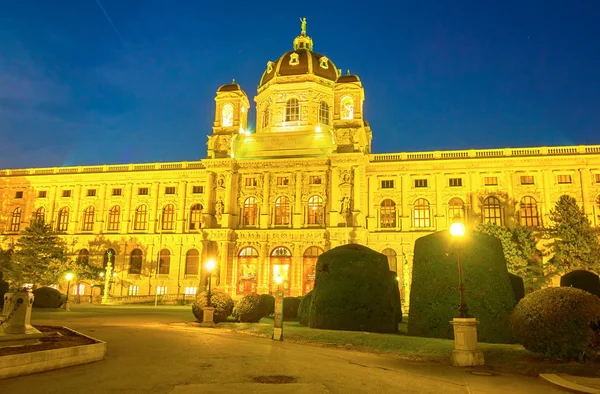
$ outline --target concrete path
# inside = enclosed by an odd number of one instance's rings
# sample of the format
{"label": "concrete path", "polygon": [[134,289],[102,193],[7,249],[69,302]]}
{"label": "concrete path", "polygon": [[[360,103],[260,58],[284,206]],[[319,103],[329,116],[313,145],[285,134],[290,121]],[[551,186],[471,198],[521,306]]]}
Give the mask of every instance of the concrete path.
{"label": "concrete path", "polygon": [[[537,378],[506,374],[494,376],[482,376],[471,374],[468,370],[430,363],[410,362],[387,356],[280,342],[223,331],[172,324],[193,320],[189,307],[119,307],[109,306],[83,307],[75,305],[71,312],[34,312],[33,323],[65,325],[108,342],[107,358],[101,362],[0,381],[0,392],[10,394],[28,394],[34,391],[46,394],[111,393],[127,394],[138,393],[190,394],[195,393],[382,393],[389,392],[462,394],[499,393],[563,393],[565,392]],[[267,375],[291,376],[295,382],[286,384],[257,384],[253,378]]]}

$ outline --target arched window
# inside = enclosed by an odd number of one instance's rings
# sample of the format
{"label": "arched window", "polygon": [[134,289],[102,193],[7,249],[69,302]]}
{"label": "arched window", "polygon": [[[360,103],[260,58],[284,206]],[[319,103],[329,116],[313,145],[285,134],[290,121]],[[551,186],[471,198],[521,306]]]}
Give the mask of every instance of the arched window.
{"label": "arched window", "polygon": [[346,96],[341,99],[340,106],[340,116],[342,120],[350,120],[354,119],[354,101],[350,96]]}
{"label": "arched window", "polygon": [[390,271],[392,271],[398,273],[397,258],[397,256],[396,251],[390,248],[385,248],[382,252],[387,258]]}
{"label": "arched window", "polygon": [[103,258],[103,267],[105,270],[107,266],[109,261],[114,270],[115,264],[116,253],[114,249],[111,248],[105,251]]}
{"label": "arched window", "polygon": [[190,224],[189,229],[192,230],[197,230],[201,228],[202,224],[202,214],[203,208],[201,204],[195,204],[191,207],[190,212]]}
{"label": "arched window", "polygon": [[286,103],[285,116],[285,122],[299,121],[300,117],[300,105],[298,99],[294,98],[290,98]]}
{"label": "arched window", "polygon": [[319,196],[311,196],[308,201],[308,211],[307,216],[309,225],[322,225],[323,223],[324,212],[323,199]]}
{"label": "arched window", "polygon": [[45,209],[44,207],[40,207],[35,211],[34,216],[34,220],[45,222]]}
{"label": "arched window", "polygon": [[537,206],[537,202],[534,198],[529,196],[526,196],[521,199],[520,204],[520,216],[519,214],[520,221],[520,225],[528,227],[540,227],[539,218]]}
{"label": "arched window", "polygon": [[170,261],[171,257],[170,252],[168,249],[162,249],[159,253],[159,262],[158,267],[159,265],[159,271],[158,273],[162,275],[168,275],[170,271]]}
{"label": "arched window", "polygon": [[17,232],[20,230],[21,218],[21,212],[22,212],[21,208],[17,208],[13,211],[12,215],[10,229],[11,232]]}
{"label": "arched window", "polygon": [[162,230],[173,230],[174,228],[174,223],[175,209],[173,204],[168,204],[163,208],[162,215]]}
{"label": "arched window", "polygon": [[502,226],[503,224],[503,217],[501,204],[499,199],[495,197],[491,196],[485,199],[483,203],[483,223],[493,223]]}
{"label": "arched window", "polygon": [[319,111],[319,117],[318,121],[320,124],[329,125],[329,106],[326,102],[322,101],[320,102]]}
{"label": "arched window", "polygon": [[83,214],[82,231],[93,231],[95,213],[95,209],[93,206],[89,206],[84,210]]}
{"label": "arched window", "polygon": [[129,274],[140,274],[141,272],[142,266],[143,254],[141,250],[136,248],[136,249],[132,250],[131,254],[130,255],[130,259]]}
{"label": "arched window", "polygon": [[222,111],[222,127],[226,127],[233,126],[234,110],[234,108],[232,104],[228,103],[223,106]]}
{"label": "arched window", "polygon": [[304,252],[303,259],[303,293],[304,295],[311,291],[314,287],[316,276],[316,266],[318,258],[323,252],[322,248],[315,246],[311,246]]}
{"label": "arched window", "polygon": [[120,222],[120,206],[116,205],[109,210],[107,229],[109,231],[117,231],[119,230]]}
{"label": "arched window", "polygon": [[460,221],[464,220],[465,216],[464,203],[462,199],[458,198],[453,198],[449,201],[448,210],[448,217],[451,221],[456,220],[460,220]]}
{"label": "arched window", "polygon": [[289,294],[290,290],[289,285],[292,257],[290,250],[285,247],[277,247],[271,253],[272,277],[270,278],[271,288],[271,292],[274,293],[278,290],[278,286],[275,282],[275,278],[281,277],[282,281],[281,285],[284,292],[284,294]]}
{"label": "arched window", "polygon": [[386,199],[381,203],[380,210],[380,228],[396,228],[396,209],[395,202],[390,199]]}
{"label": "arched window", "polygon": [[134,220],[134,230],[146,230],[147,228],[147,208],[145,204],[142,204],[136,208]]}
{"label": "arched window", "polygon": [[414,228],[427,228],[431,227],[431,223],[430,206],[429,202],[425,199],[417,199],[414,204]]}
{"label": "arched window", "polygon": [[81,249],[78,254],[77,261],[79,265],[85,265],[83,266],[89,265],[89,251],[86,249]]}
{"label": "arched window", "polygon": [[242,217],[242,226],[254,226],[258,223],[256,223],[258,207],[257,202],[255,197],[248,197],[244,202],[243,212]]}
{"label": "arched window", "polygon": [[262,123],[262,127],[265,128],[269,125],[270,117],[270,109],[268,105],[266,105],[264,111],[263,110]]}
{"label": "arched window", "polygon": [[198,275],[199,269],[199,254],[198,250],[194,249],[189,249],[186,254],[185,267],[185,275]]}
{"label": "arched window", "polygon": [[69,207],[65,207],[60,209],[58,213],[57,230],[58,231],[60,232],[67,231],[68,227],[69,219]]}
{"label": "arched window", "polygon": [[252,247],[245,247],[238,253],[238,275],[237,294],[248,294],[256,292],[257,281],[258,251]]}
{"label": "arched window", "polygon": [[290,207],[289,198],[284,196],[276,198],[275,207],[275,225],[289,225],[290,219]]}

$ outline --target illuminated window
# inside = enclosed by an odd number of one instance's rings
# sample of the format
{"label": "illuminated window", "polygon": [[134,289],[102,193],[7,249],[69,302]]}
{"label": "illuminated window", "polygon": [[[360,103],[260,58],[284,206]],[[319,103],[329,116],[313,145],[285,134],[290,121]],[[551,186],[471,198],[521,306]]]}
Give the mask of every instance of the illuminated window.
{"label": "illuminated window", "polygon": [[382,201],[380,208],[380,228],[396,228],[396,209],[395,202],[390,199],[385,199],[387,200]]}
{"label": "illuminated window", "polygon": [[63,190],[62,193],[62,197],[71,197],[71,190]]}
{"label": "illuminated window", "polygon": [[168,275],[170,271],[170,261],[171,257],[170,252],[168,249],[162,249],[159,254],[159,271],[158,273],[162,275]]}
{"label": "illuminated window", "polygon": [[[285,294],[289,294],[290,288],[289,289],[290,270],[292,259],[292,255],[289,249],[285,247],[277,247],[272,251],[270,259],[271,263],[271,269],[272,275],[270,279],[271,289],[270,289],[272,293],[278,290],[280,285]],[[282,282],[279,286],[274,279],[281,276]]]}
{"label": "illuminated window", "polygon": [[570,184],[572,183],[572,179],[571,175],[566,175],[562,174],[564,175],[558,175],[557,178],[557,183],[560,184]]}
{"label": "illuminated window", "polygon": [[351,97],[347,96],[346,96],[341,99],[340,108],[340,115],[342,120],[350,120],[354,119],[354,101]]}
{"label": "illuminated window", "polygon": [[202,222],[202,214],[203,208],[201,204],[195,204],[191,207],[190,212],[190,230],[197,230],[201,228]]}
{"label": "illuminated window", "polygon": [[119,230],[120,222],[120,206],[116,205],[109,210],[107,229],[109,231],[117,231]]}
{"label": "illuminated window", "polygon": [[192,191],[193,194],[203,194],[204,190],[204,186],[193,186]]}
{"label": "illuminated window", "polygon": [[381,183],[381,188],[384,189],[389,189],[394,188],[394,180],[382,180]]}
{"label": "illuminated window", "polygon": [[600,174],[595,174],[595,181],[596,183],[600,183]]}
{"label": "illuminated window", "polygon": [[533,185],[534,183],[534,177],[532,176],[520,176],[520,184],[523,185]]}
{"label": "illuminated window", "polygon": [[319,120],[318,120],[320,124],[329,125],[329,107],[327,103],[323,101],[321,101],[319,108]]}
{"label": "illuminated window", "polygon": [[44,207],[40,207],[35,211],[34,216],[34,220],[38,220],[44,222],[45,220],[45,209]]}
{"label": "illuminated window", "polygon": [[462,185],[462,178],[450,178],[449,181],[449,186],[452,187],[461,187]]}
{"label": "illuminated window", "polygon": [[95,209],[93,206],[89,206],[84,210],[83,215],[82,231],[91,231],[93,230],[95,214]]}
{"label": "illuminated window", "polygon": [[167,195],[171,195],[176,194],[176,187],[165,187],[165,194]]}
{"label": "illuminated window", "polygon": [[262,127],[264,128],[268,126],[269,125],[270,117],[270,110],[268,106],[266,106],[264,112],[263,110],[262,123]]}
{"label": "illuminated window", "polygon": [[258,205],[255,197],[248,197],[244,202],[243,212],[242,217],[242,226],[254,226],[257,224],[256,222],[258,210]]}
{"label": "illuminated window", "polygon": [[185,287],[184,292],[185,295],[196,295],[197,293],[197,287]]}
{"label": "illuminated window", "polygon": [[58,214],[57,227],[57,231],[61,232],[66,231],[67,231],[68,227],[69,219],[69,209],[68,207],[64,207],[59,210]]}
{"label": "illuminated window", "polygon": [[487,197],[483,203],[483,223],[493,223],[502,226],[503,224],[503,217],[501,204],[498,198],[494,197]]}
{"label": "illuminated window", "polygon": [[149,188],[145,187],[141,188],[138,188],[138,195],[148,195],[149,193]]}
{"label": "illuminated window", "polygon": [[[88,189],[87,191],[87,195],[88,197],[92,197],[96,196],[96,189]],[[64,195],[63,196],[64,198]]]}
{"label": "illuminated window", "polygon": [[128,287],[128,295],[131,296],[138,296],[139,294],[139,286],[136,286],[132,285]]}
{"label": "illuminated window", "polygon": [[300,106],[299,102],[296,98],[292,98],[287,101],[286,105],[285,114],[285,121],[288,122],[299,121],[300,117],[300,110],[299,112]]}
{"label": "illuminated window", "polygon": [[47,196],[47,191],[39,191],[38,194],[38,198],[46,198]]}
{"label": "illuminated window", "polygon": [[186,254],[185,267],[185,275],[198,275],[199,269],[199,254],[198,250],[194,249],[189,249]]}
{"label": "illuminated window", "polygon": [[459,198],[453,198],[449,201],[448,212],[448,216],[450,220],[458,220],[462,221],[465,217],[465,209],[463,200]]}
{"label": "illuminated window", "polygon": [[85,286],[84,284],[80,284],[77,286],[78,285],[73,286],[73,295],[84,295],[85,293]]}
{"label": "illuminated window", "polygon": [[277,177],[277,185],[280,186],[288,186],[289,184],[289,177]]}
{"label": "illuminated window", "polygon": [[309,184],[320,184],[322,183],[321,176],[310,176],[309,179]]}
{"label": "illuminated window", "polygon": [[112,189],[112,195],[115,196],[121,196],[122,194],[122,189],[120,188],[116,188]]}
{"label": "illuminated window", "polygon": [[425,199],[417,199],[414,204],[414,228],[427,228],[431,227],[430,212],[430,206],[429,202]]}
{"label": "illuminated window", "polygon": [[174,219],[175,213],[175,209],[173,204],[168,204],[163,208],[162,215],[162,230],[173,230],[175,221]]}
{"label": "illuminated window", "polygon": [[245,186],[248,187],[255,187],[257,186],[257,182],[256,178],[246,178],[245,181]]}
{"label": "illuminated window", "polygon": [[537,227],[540,225],[537,205],[537,201],[532,197],[526,196],[521,199],[520,204],[520,215],[519,213],[520,225],[528,227]]}
{"label": "illuminated window", "polygon": [[322,248],[315,246],[311,246],[304,252],[303,259],[303,294],[305,295],[312,290],[313,290],[316,277],[316,266],[318,258],[323,252]]}
{"label": "illuminated window", "polygon": [[23,197],[23,191],[17,191],[15,194],[15,199],[22,199]]}
{"label": "illuminated window", "polygon": [[141,205],[136,208],[134,219],[134,230],[146,230],[147,226],[147,209],[146,205]]}
{"label": "illuminated window", "polygon": [[414,187],[417,188],[424,188],[428,187],[428,180],[426,179],[415,179],[414,182]]}
{"label": "illuminated window", "polygon": [[275,225],[289,225],[290,219],[290,206],[289,199],[284,196],[277,198],[275,205]]}
{"label": "illuminated window", "polygon": [[319,196],[311,196],[308,201],[308,225],[323,225],[324,212],[323,199]]}
{"label": "illuminated window", "polygon": [[137,248],[131,251],[130,258],[129,274],[139,274],[141,273],[143,257],[143,252],[139,249]]}
{"label": "illuminated window", "polygon": [[21,212],[22,212],[21,208],[17,208],[13,211],[12,215],[10,228],[12,233],[13,232],[17,232],[20,230],[21,218]]}
{"label": "illuminated window", "polygon": [[237,288],[236,290],[237,294],[248,294],[256,292],[257,281],[258,251],[252,247],[245,247],[238,253],[238,273]]}
{"label": "illuminated window", "polygon": [[497,186],[498,184],[498,178],[496,177],[484,177],[484,185],[487,186]]}
{"label": "illuminated window", "polygon": [[167,287],[165,286],[157,286],[156,290],[156,294],[159,295],[166,295],[167,293]]}
{"label": "illuminated window", "polygon": [[234,108],[232,104],[228,103],[223,106],[222,111],[222,127],[228,127],[233,126],[234,110]]}
{"label": "illuminated window", "polygon": [[389,270],[398,273],[397,258],[397,254],[394,250],[390,248],[386,248],[381,252],[387,257],[389,268]]}
{"label": "illuminated window", "polygon": [[78,264],[82,266],[90,265],[89,264],[89,251],[86,249],[81,249],[78,254],[77,261]]}

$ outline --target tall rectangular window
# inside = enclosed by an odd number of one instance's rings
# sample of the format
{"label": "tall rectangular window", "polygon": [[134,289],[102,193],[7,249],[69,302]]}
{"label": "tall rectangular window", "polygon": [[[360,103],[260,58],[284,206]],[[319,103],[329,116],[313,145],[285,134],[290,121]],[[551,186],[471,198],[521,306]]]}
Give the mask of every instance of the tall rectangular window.
{"label": "tall rectangular window", "polygon": [[417,188],[424,188],[428,187],[428,180],[426,179],[415,179],[414,183],[414,187]]}
{"label": "tall rectangular window", "polygon": [[167,293],[167,287],[165,286],[157,286],[156,290],[156,294],[161,295],[166,295]]}
{"label": "tall rectangular window", "polygon": [[570,184],[572,183],[572,179],[571,175],[566,175],[562,174],[564,175],[558,175],[557,178],[557,183],[560,184]]}
{"label": "tall rectangular window", "polygon": [[135,286],[131,285],[133,286],[129,286],[128,291],[128,295],[131,296],[138,296],[139,294],[139,286]]}
{"label": "tall rectangular window", "polygon": [[382,180],[381,183],[381,188],[384,189],[390,189],[394,188],[394,180]]}
{"label": "tall rectangular window", "polygon": [[450,178],[449,181],[449,186],[452,187],[461,187],[462,185],[462,178]]}
{"label": "tall rectangular window", "polygon": [[532,176],[520,176],[520,184],[523,185],[532,185],[536,182],[534,182],[534,177]]}
{"label": "tall rectangular window", "polygon": [[498,184],[498,178],[496,177],[484,177],[484,185],[487,186],[497,186]]}
{"label": "tall rectangular window", "polygon": [[595,174],[595,181],[596,183],[600,183],[600,174]]}
{"label": "tall rectangular window", "polygon": [[195,287],[185,287],[184,292],[185,295],[195,295],[197,292],[197,288]]}

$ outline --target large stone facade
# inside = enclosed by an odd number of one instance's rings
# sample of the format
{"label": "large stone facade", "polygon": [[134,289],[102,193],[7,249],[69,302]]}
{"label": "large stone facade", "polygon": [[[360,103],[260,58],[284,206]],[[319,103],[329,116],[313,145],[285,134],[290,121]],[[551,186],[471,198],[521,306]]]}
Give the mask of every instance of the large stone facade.
{"label": "large stone facade", "polygon": [[[116,274],[110,295],[114,297],[194,293],[207,282],[202,264],[210,258],[218,260],[215,284],[236,297],[251,292],[265,293],[273,290],[273,275],[282,275],[288,295],[302,295],[312,288],[316,258],[324,251],[347,242],[360,243],[387,254],[391,268],[397,272],[405,308],[408,304],[413,246],[416,238],[447,228],[453,220],[462,219],[470,228],[485,220],[513,227],[517,222],[534,228],[547,223],[549,211],[563,193],[575,197],[595,226],[600,225],[600,146],[578,146],[372,154],[370,150],[372,133],[363,116],[364,89],[357,75],[342,76],[331,60],[312,51],[312,41],[305,31],[294,42],[294,49],[268,65],[258,87],[256,132],[248,131],[249,99],[237,83],[222,86],[217,90],[215,117],[206,160],[189,162],[0,170],[0,232],[4,246],[13,241],[35,216],[42,217],[64,235],[71,253],[101,266],[112,248]],[[81,283],[78,292],[91,293],[90,283]]]}

